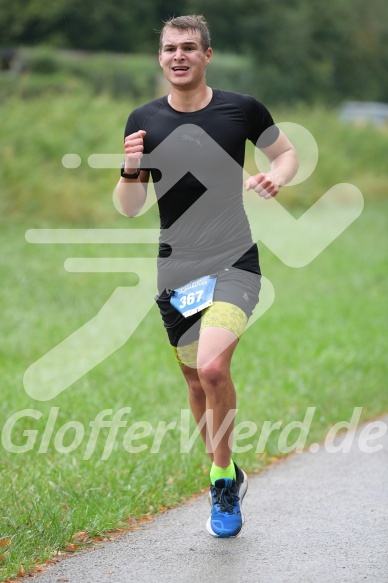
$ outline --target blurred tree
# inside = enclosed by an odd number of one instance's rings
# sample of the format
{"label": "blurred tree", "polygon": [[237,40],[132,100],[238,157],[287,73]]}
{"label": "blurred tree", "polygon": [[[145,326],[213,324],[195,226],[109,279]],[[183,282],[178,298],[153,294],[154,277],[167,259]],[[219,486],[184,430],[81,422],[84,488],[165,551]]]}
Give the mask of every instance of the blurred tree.
{"label": "blurred tree", "polygon": [[[248,56],[254,64],[244,68],[245,86],[254,87],[256,95],[269,102],[323,101],[334,102],[344,98],[388,101],[388,2],[383,0],[310,0],[183,0],[179,6],[179,13],[203,13],[210,24],[213,46],[215,51]],[[162,21],[177,13],[175,0],[144,0],[137,2],[130,0],[56,0],[52,3],[42,0],[0,0],[0,13],[1,43],[3,47],[22,45],[33,46],[39,44],[94,51],[153,53],[157,52],[158,38],[157,32],[162,26]]]}
{"label": "blurred tree", "polygon": [[270,102],[323,101],[335,102],[344,98],[388,101],[388,2],[381,0],[318,0],[226,0],[188,0],[187,4],[189,9],[204,13],[211,24],[213,46],[218,50],[248,54],[253,57],[256,92],[262,99]]}
{"label": "blurred tree", "polygon": [[177,4],[171,0],[144,0],[137,2],[130,0],[81,0],[56,0],[51,3],[41,0],[30,0],[26,4],[25,0],[0,0],[0,25],[2,33],[0,42],[3,46],[49,44],[58,47],[93,50],[146,52],[157,51],[157,40],[156,29],[162,28],[162,21],[173,15]]}

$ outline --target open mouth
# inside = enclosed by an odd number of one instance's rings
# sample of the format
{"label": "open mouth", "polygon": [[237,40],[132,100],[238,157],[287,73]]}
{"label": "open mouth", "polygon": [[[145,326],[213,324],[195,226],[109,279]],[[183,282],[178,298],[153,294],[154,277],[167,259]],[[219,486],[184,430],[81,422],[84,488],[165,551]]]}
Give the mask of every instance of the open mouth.
{"label": "open mouth", "polygon": [[189,67],[181,66],[176,66],[171,69],[175,72],[184,72],[189,70]]}

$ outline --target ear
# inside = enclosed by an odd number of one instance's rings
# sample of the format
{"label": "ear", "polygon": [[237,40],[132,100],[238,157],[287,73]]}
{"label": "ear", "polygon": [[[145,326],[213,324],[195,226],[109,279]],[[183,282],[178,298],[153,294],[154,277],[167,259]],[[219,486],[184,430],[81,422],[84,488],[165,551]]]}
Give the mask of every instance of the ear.
{"label": "ear", "polygon": [[212,58],[213,52],[211,47],[210,47],[206,50],[205,54],[206,58],[206,64],[207,66],[210,62]]}

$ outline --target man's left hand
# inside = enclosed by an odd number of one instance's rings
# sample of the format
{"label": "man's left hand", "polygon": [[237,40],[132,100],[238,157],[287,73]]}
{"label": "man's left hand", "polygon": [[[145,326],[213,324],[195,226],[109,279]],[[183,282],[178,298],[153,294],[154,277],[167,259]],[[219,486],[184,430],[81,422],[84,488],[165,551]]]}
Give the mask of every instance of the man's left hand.
{"label": "man's left hand", "polygon": [[248,191],[252,189],[261,197],[265,199],[269,199],[276,196],[280,189],[279,179],[278,181],[270,172],[268,173],[260,173],[256,175],[251,177],[245,181],[245,189]]}

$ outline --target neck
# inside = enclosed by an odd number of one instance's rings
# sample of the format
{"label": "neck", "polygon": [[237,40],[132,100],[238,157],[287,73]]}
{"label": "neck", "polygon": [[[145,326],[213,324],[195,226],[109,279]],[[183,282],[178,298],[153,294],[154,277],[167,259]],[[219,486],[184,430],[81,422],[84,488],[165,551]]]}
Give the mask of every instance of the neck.
{"label": "neck", "polygon": [[213,93],[212,89],[204,84],[205,85],[190,90],[171,86],[170,93],[168,97],[168,101],[172,108],[182,112],[193,112],[204,108],[210,103]]}

